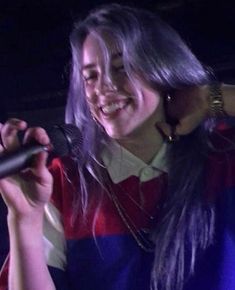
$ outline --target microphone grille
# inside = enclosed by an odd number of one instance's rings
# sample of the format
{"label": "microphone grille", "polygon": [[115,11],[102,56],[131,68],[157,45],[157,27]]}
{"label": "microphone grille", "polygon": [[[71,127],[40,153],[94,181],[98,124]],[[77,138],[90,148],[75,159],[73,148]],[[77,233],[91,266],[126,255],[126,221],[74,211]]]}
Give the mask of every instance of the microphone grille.
{"label": "microphone grille", "polygon": [[53,157],[60,156],[65,156],[70,155],[76,157],[80,156],[80,149],[82,146],[83,141],[80,130],[75,125],[71,124],[63,124],[59,125],[55,125],[51,128],[47,130],[46,130],[53,146]]}

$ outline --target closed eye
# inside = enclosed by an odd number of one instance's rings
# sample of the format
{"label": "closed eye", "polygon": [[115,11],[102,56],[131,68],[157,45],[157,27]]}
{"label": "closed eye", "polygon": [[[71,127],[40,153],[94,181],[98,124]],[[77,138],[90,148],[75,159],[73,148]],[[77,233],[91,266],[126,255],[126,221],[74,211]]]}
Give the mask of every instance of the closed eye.
{"label": "closed eye", "polygon": [[93,72],[85,75],[83,75],[83,78],[86,84],[87,82],[87,84],[91,83],[97,79],[97,73]]}

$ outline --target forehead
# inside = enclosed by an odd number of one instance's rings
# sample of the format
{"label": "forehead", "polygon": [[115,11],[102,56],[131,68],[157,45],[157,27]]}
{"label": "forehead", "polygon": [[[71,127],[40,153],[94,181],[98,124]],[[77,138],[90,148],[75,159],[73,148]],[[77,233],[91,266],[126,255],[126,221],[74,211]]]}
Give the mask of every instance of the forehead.
{"label": "forehead", "polygon": [[104,60],[105,50],[110,54],[110,56],[116,55],[120,51],[113,37],[106,33],[102,33],[102,35],[100,36],[95,35],[91,33],[89,34],[88,34],[83,44],[82,53],[82,62],[83,66],[92,63],[102,62]]}

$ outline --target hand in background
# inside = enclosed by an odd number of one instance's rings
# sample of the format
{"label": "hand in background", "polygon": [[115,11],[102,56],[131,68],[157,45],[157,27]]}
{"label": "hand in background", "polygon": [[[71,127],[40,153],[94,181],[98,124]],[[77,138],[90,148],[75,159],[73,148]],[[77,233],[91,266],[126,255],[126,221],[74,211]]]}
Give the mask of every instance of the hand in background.
{"label": "hand in background", "polygon": [[175,91],[174,95],[168,96],[166,102],[166,111],[167,119],[173,120],[174,124],[170,124],[166,122],[157,123],[156,126],[164,135],[169,136],[172,134],[172,125],[174,128],[174,135],[186,135],[193,131],[206,117],[209,111],[209,103],[208,98],[209,94],[207,85],[202,87],[193,87],[182,90]]}

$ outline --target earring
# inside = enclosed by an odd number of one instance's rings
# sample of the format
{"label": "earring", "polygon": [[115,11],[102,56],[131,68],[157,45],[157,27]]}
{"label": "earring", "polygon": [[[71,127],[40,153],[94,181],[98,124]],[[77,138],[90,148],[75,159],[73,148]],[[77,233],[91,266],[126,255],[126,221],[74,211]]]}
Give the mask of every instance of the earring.
{"label": "earring", "polygon": [[175,125],[171,125],[171,132],[169,136],[168,134],[167,138],[166,136],[168,143],[172,143],[170,144],[174,143],[179,140],[179,135],[177,135],[175,131],[176,131],[176,127]]}
{"label": "earring", "polygon": [[[176,134],[176,125],[175,121],[171,120],[171,119],[168,115],[167,108],[166,111],[167,123],[170,124],[170,133],[169,135],[165,135],[165,137],[168,143],[174,143],[179,140],[179,135]],[[165,96],[166,106],[172,101],[172,97],[170,93],[168,92]]]}
{"label": "earring", "polygon": [[169,102],[171,102],[172,98],[170,94],[168,92],[166,96],[166,101]]}

